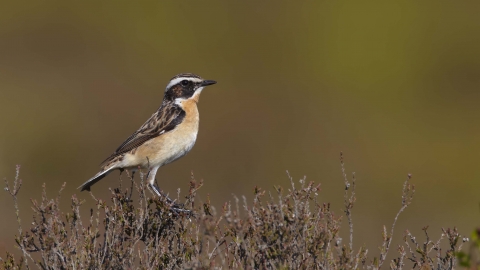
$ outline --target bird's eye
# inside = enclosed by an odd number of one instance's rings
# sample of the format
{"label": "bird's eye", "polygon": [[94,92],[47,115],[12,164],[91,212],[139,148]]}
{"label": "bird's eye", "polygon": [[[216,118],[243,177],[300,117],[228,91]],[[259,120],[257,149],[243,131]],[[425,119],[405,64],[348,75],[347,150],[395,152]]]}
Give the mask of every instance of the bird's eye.
{"label": "bird's eye", "polygon": [[181,83],[183,86],[187,86],[189,82],[188,80],[182,80]]}

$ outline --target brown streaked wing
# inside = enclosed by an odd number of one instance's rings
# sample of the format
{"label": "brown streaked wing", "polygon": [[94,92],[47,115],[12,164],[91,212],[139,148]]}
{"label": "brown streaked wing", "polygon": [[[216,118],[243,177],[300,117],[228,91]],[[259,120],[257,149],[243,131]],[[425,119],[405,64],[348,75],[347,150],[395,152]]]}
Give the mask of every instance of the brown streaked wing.
{"label": "brown streaked wing", "polygon": [[132,150],[140,146],[147,141],[161,135],[166,132],[173,130],[176,126],[182,122],[185,116],[185,112],[179,107],[175,105],[165,105],[163,104],[143,125],[117,148],[114,153],[101,163],[101,168],[116,157]]}

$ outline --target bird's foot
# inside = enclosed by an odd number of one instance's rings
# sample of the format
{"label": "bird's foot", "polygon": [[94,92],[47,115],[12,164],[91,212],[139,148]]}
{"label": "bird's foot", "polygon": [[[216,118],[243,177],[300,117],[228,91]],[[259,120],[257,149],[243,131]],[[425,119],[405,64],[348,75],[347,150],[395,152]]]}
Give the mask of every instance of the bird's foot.
{"label": "bird's foot", "polygon": [[170,203],[170,211],[173,213],[178,214],[182,213],[187,215],[189,216],[193,216],[193,212],[194,211],[185,209],[183,204],[176,203],[175,201],[171,199],[160,190],[159,187],[154,184],[151,184],[150,186],[157,196],[165,198],[166,201],[169,205]]}

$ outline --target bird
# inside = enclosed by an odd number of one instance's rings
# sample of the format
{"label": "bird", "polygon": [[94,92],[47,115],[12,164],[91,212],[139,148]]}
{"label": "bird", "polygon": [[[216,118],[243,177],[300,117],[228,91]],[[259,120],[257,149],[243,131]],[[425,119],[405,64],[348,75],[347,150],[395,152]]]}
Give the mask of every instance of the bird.
{"label": "bird", "polygon": [[80,186],[81,191],[89,191],[92,186],[111,172],[118,169],[121,173],[125,170],[132,170],[132,176],[137,169],[148,169],[147,183],[157,196],[162,197],[161,191],[155,183],[155,177],[158,169],[186,155],[195,144],[199,127],[199,114],[197,106],[201,92],[205,87],[218,83],[213,80],[205,80],[201,77],[192,73],[182,73],[173,77],[166,86],[162,103],[156,112],[136,131],[129,137],[107,158],[101,163],[99,172]]}

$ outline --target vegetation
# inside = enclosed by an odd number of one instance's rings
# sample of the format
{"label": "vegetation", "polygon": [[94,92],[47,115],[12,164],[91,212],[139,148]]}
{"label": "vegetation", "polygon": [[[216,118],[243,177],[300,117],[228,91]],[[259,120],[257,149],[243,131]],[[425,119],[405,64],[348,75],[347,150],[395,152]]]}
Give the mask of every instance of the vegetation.
{"label": "vegetation", "polygon": [[[238,269],[377,269],[381,268],[402,269],[408,268],[425,269],[454,269],[457,265],[474,266],[472,253],[461,252],[462,244],[469,240],[460,236],[456,229],[444,229],[441,238],[435,242],[431,240],[425,227],[426,242],[419,242],[408,230],[404,235],[404,243],[398,247],[394,260],[387,261],[387,255],[392,249],[391,245],[395,224],[399,216],[412,202],[415,189],[408,175],[402,190],[402,205],[389,229],[385,227],[382,233],[383,241],[378,254],[371,255],[366,246],[354,251],[352,211],[355,201],[355,175],[349,181],[341,156],[341,167],[345,183],[344,198],[344,212],[349,231],[349,241],[342,240],[339,235],[342,219],[331,211],[329,203],[318,202],[319,185],[312,182],[308,183],[303,179],[296,183],[290,176],[291,186],[287,189],[276,186],[273,194],[258,187],[254,189],[254,202],[234,197],[234,204],[226,203],[218,210],[207,201],[202,205],[195,205],[195,196],[202,184],[192,176],[189,191],[182,202],[185,208],[192,210],[195,214],[171,211],[171,205],[163,198],[151,197],[143,180],[138,183],[133,182],[131,187],[114,189],[108,202],[91,196],[96,202],[96,209],[91,209],[89,217],[80,217],[82,203],[74,194],[71,199],[71,209],[65,213],[61,211],[59,203],[64,185],[54,199],[48,198],[44,186],[41,201],[32,200],[34,216],[30,229],[26,231],[22,228],[17,201],[22,182],[19,177],[19,167],[12,187],[6,180],[6,190],[14,199],[19,233],[15,239],[21,255],[18,260],[9,252],[0,262],[3,269],[168,269],[176,268],[199,269],[229,268]],[[478,246],[478,236],[473,242]]]}

